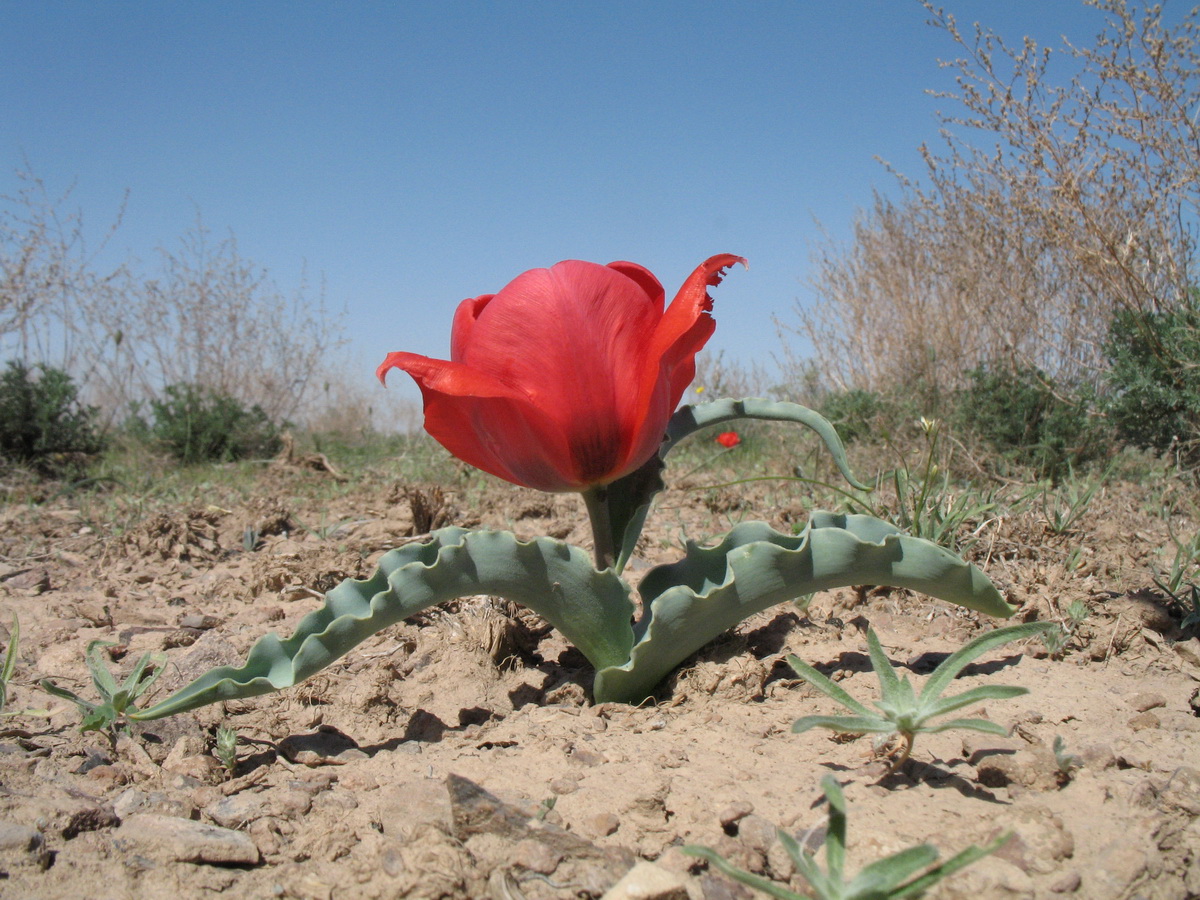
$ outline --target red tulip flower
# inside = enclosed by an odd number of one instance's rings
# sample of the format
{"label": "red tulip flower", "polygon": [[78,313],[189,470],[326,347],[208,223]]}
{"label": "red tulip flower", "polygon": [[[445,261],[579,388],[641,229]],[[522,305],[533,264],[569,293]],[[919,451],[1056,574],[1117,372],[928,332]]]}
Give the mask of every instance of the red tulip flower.
{"label": "red tulip flower", "polygon": [[728,431],[720,434],[715,438],[716,442],[726,449],[730,449],[737,446],[741,441],[740,437],[736,431]]}
{"label": "red tulip flower", "polygon": [[389,370],[397,367],[412,376],[423,393],[426,430],[457,458],[513,483],[546,491],[584,491],[610,483],[639,468],[657,452],[668,421],[695,373],[695,356],[715,330],[707,288],[719,284],[726,268],[745,260],[724,253],[706,260],[690,276],[666,309],[663,286],[648,269],[626,261],[604,265],[572,260],[521,274],[498,293],[462,301],[454,317],[449,362],[404,352],[390,353],[376,372],[382,381]]}

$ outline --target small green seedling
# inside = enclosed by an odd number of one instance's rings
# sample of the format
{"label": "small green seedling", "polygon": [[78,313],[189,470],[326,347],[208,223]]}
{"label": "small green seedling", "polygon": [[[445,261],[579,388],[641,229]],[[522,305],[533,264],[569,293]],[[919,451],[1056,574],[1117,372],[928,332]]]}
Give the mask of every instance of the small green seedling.
{"label": "small green seedling", "polygon": [[[1200,626],[1200,590],[1195,583],[1187,583],[1188,593],[1177,586],[1175,591],[1171,590],[1165,582],[1155,578],[1154,583],[1169,596],[1178,609],[1181,616],[1180,629],[1183,631]],[[1184,600],[1186,595],[1189,600]]]}
{"label": "small green seedling", "polygon": [[3,662],[0,666],[0,711],[7,705],[8,693],[8,686],[15,670],[19,640],[19,620],[14,613],[12,626]]}
{"label": "small green seedling", "polygon": [[214,754],[230,778],[235,775],[238,763],[237,754],[238,735],[234,729],[222,726],[216,732],[215,739]]}
{"label": "small green seedling", "polygon": [[1056,735],[1052,745],[1053,754],[1055,758],[1060,784],[1064,784],[1069,781],[1073,770],[1082,767],[1083,761],[1079,756],[1067,752],[1064,739],[1060,736]]}
{"label": "small green seedling", "polygon": [[1045,633],[1041,636],[1050,658],[1061,659],[1069,648],[1070,642],[1075,636],[1090,613],[1085,603],[1080,600],[1075,600],[1070,603],[1065,611],[1065,621],[1059,624],[1053,629]]}
{"label": "small green seedling", "polygon": [[[972,845],[941,864],[918,875],[919,871],[935,863],[939,854],[937,849],[928,843],[903,850],[865,866],[853,879],[846,881],[844,877],[847,819],[845,798],[840,786],[832,776],[828,775],[820,783],[830,805],[825,847],[826,872],[822,870],[808,850],[802,849],[796,839],[781,829],[776,833],[799,873],[811,887],[816,900],[900,900],[919,897],[935,883],[998,849],[1010,836],[1005,833],[983,847]],[[808,900],[808,896],[793,892],[770,880],[735,867],[710,848],[690,845],[683,848],[685,854],[704,858],[727,876],[780,900]]]}
{"label": "small green seedling", "polygon": [[[54,696],[74,702],[83,713],[81,731],[105,731],[111,740],[115,740],[115,731],[127,726],[126,713],[137,710],[133,702],[149,689],[162,673],[165,656],[144,653],[120,687],[101,659],[102,648],[115,645],[110,642],[95,640],[89,643],[85,652],[86,664],[102,702],[98,704],[86,700],[69,690],[59,687],[51,679],[41,679],[40,686]],[[156,667],[148,675],[147,670],[153,662]]]}
{"label": "small green seedling", "polygon": [[848,734],[877,734],[877,748],[897,733],[903,742],[900,753],[889,769],[889,774],[900,768],[910,756],[916,734],[964,728],[1000,735],[1007,734],[1002,726],[984,719],[952,719],[934,724],[930,721],[958,709],[986,700],[1006,699],[1028,693],[1027,688],[998,685],[983,685],[945,699],[940,696],[952,680],[971,662],[989,650],[1006,643],[1044,633],[1059,627],[1056,623],[1037,622],[997,629],[983,634],[961,648],[941,663],[930,675],[918,697],[907,676],[900,678],[886,656],[874,631],[868,628],[867,641],[872,665],[880,681],[881,699],[876,703],[877,711],[866,707],[833,681],[792,654],[787,660],[799,677],[849,709],[854,715],[818,715],[801,717],[793,725],[792,731],[800,733],[817,726]]}

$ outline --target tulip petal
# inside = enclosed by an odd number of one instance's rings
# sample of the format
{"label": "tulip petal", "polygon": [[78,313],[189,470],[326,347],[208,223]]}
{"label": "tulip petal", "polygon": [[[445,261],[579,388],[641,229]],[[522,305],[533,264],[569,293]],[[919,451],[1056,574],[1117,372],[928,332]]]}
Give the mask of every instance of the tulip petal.
{"label": "tulip petal", "polygon": [[[626,473],[624,466],[630,458],[628,437],[642,426],[645,410],[638,405],[639,388],[648,359],[647,350],[660,318],[662,298],[647,292],[662,289],[648,272],[571,260],[521,274],[486,304],[471,327],[470,340],[459,361],[508,385],[520,385],[531,402],[559,425],[573,456],[573,468],[582,474],[581,486],[609,481]],[[665,426],[667,410],[657,430]]]}
{"label": "tulip petal", "polygon": [[477,468],[511,482],[550,492],[575,490],[584,482],[576,469],[563,430],[518,390],[465,365],[398,351],[387,356],[376,372],[382,382],[390,368],[399,368],[408,373],[419,385],[424,399],[425,429],[454,456]]}
{"label": "tulip petal", "polygon": [[664,371],[671,383],[672,411],[695,376],[694,357],[711,336],[715,328],[715,322],[709,314],[714,304],[706,288],[720,285],[726,269],[738,263],[747,266],[745,258],[730,254],[719,254],[704,261],[687,279],[666,311],[655,335],[654,350],[655,356],[663,361]]}
{"label": "tulip petal", "polygon": [[715,322],[709,313],[714,304],[706,289],[721,282],[725,269],[737,263],[746,264],[744,258],[731,254],[721,254],[709,258],[694,270],[664,313],[651,340],[646,359],[648,363],[639,373],[641,380],[637,407],[645,411],[642,421],[645,427],[629,437],[628,460],[644,460],[654,453],[662,439],[666,422],[677,407],[684,392],[695,376],[695,356],[715,331]]}
{"label": "tulip petal", "polygon": [[451,336],[451,353],[450,360],[455,361],[461,361],[464,349],[467,345],[471,333],[475,324],[483,310],[495,295],[489,294],[462,301],[456,311],[453,322]]}
{"label": "tulip petal", "polygon": [[616,261],[608,264],[607,267],[621,273],[638,284],[655,304],[656,309],[661,313],[665,304],[665,290],[655,275],[646,268],[635,263],[624,261]]}

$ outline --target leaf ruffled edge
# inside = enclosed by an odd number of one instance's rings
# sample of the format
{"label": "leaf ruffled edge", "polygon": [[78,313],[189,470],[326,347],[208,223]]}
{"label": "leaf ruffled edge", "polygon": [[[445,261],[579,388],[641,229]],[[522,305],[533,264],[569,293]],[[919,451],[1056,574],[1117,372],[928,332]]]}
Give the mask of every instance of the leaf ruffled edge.
{"label": "leaf ruffled edge", "polygon": [[439,603],[464,596],[491,595],[504,597],[538,612],[578,648],[598,668],[627,660],[634,639],[630,622],[633,610],[629,586],[610,570],[596,571],[583,549],[544,536],[523,542],[508,532],[446,528],[432,533],[427,540],[409,544],[384,554],[370,579],[347,579],[327,593],[324,606],[306,615],[286,641],[269,632],[252,647],[244,665],[215,667],[158,704],[130,715],[133,720],[148,720],[175,714],[219,701],[248,698],[289,687],[315,674],[385,627]]}
{"label": "leaf ruffled edge", "polygon": [[860,584],[907,588],[990,615],[1008,617],[1015,612],[980,570],[937,544],[904,534],[887,522],[868,516],[815,512],[801,535],[785,535],[760,522],[739,524],[715,546],[705,548],[689,542],[684,559],[649,571],[639,586],[644,612],[634,627],[636,642],[627,663],[598,670],[594,688],[595,701],[641,702],[669,672],[711,640],[756,612],[819,591]]}

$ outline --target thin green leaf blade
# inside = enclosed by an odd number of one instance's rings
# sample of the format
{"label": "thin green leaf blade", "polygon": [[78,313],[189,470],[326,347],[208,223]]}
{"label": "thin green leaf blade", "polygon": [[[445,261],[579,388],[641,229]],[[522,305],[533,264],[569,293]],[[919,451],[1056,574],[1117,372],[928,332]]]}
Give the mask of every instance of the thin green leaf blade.
{"label": "thin green leaf blade", "polygon": [[880,682],[882,698],[886,701],[892,701],[900,697],[900,680],[892,664],[884,652],[877,636],[872,628],[868,628],[866,637],[869,655],[874,670]]}
{"label": "thin green leaf blade", "polygon": [[1048,622],[1034,622],[1018,625],[1002,627],[982,634],[955,652],[938,666],[926,682],[920,697],[922,705],[941,694],[952,680],[969,664],[990,650],[1011,642],[1028,638],[1058,628],[1057,624]]}
{"label": "thin green leaf blade", "polygon": [[934,700],[927,708],[922,707],[922,716],[927,717],[936,717],[983,701],[1009,699],[1029,693],[1029,689],[1017,686],[999,685],[982,685],[951,697]]}
{"label": "thin green leaf blade", "polygon": [[893,892],[890,900],[906,900],[919,897],[937,882],[988,855],[1003,846],[1011,837],[1011,833],[1004,833],[983,847],[974,845],[963,850],[943,863]]}
{"label": "thin green leaf blade", "polygon": [[869,717],[874,715],[870,710],[837,684],[814,667],[793,655],[789,655],[786,660],[799,677],[818,690],[859,715]]}
{"label": "thin green leaf blade", "polygon": [[85,664],[92,678],[94,685],[102,698],[108,698],[114,696],[119,690],[118,684],[100,656],[103,647],[115,646],[112,642],[94,640],[88,643],[85,652]]}
{"label": "thin green leaf blade", "polygon": [[852,897],[881,896],[890,896],[892,891],[903,881],[937,860],[939,854],[936,848],[930,844],[921,844],[901,851],[867,865],[847,884],[847,895]]}
{"label": "thin green leaf blade", "polygon": [[811,715],[799,718],[792,724],[792,732],[801,733],[817,727],[848,734],[889,733],[895,731],[895,725],[888,720],[878,716]]}
{"label": "thin green leaf blade", "polygon": [[821,788],[827,799],[829,806],[828,826],[825,846],[826,866],[831,881],[840,884],[843,880],[843,876],[847,838],[847,809],[844,794],[840,785],[832,775],[825,775],[821,781]]}

